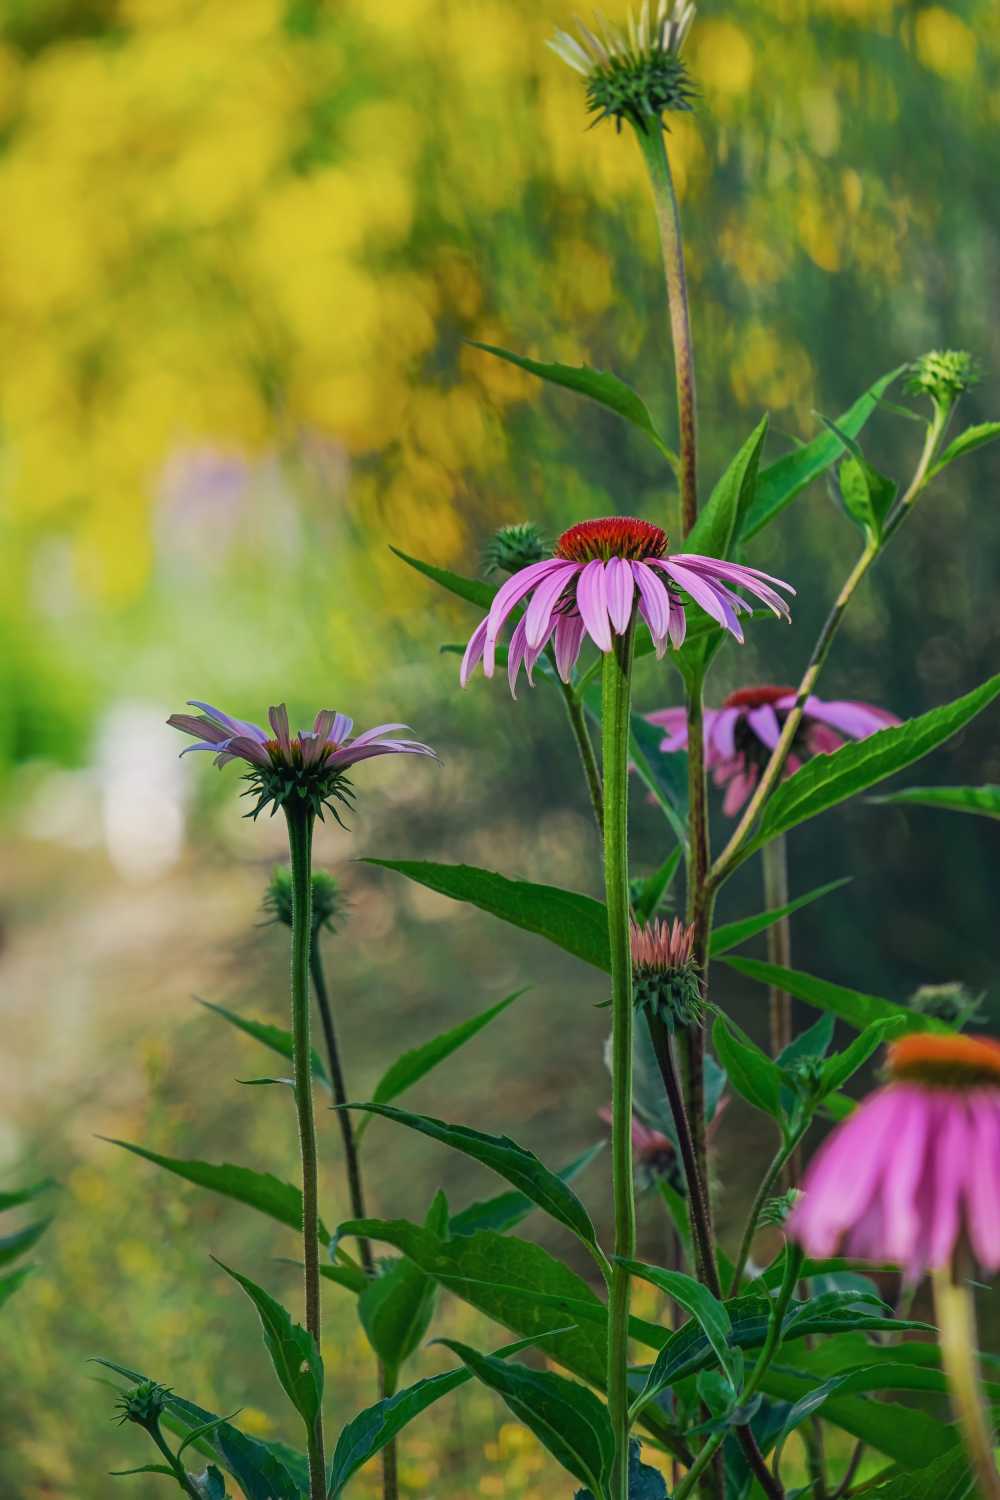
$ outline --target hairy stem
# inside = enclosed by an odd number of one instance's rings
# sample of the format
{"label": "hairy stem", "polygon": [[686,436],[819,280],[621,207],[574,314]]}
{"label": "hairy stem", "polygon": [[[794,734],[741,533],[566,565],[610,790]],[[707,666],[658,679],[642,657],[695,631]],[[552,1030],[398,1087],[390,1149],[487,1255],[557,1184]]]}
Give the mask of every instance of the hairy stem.
{"label": "hairy stem", "polygon": [[581,761],[598,830],[603,834],[604,818],[604,804],[600,773],[583,706],[576,692],[559,678],[559,682],[568,718]]}
{"label": "hairy stem", "polygon": [[[321,1321],[318,1224],[318,1164],[312,1090],[310,1031],[310,959],[312,924],[311,848],[314,818],[311,810],[301,803],[288,802],[285,808],[289,842],[292,888],[291,998],[294,1086],[300,1141],[302,1182],[305,1324],[319,1351],[321,1344]],[[325,1500],[326,1489],[322,1413],[306,1432],[310,1481],[310,1500]]]}
{"label": "hairy stem", "polygon": [[658,122],[651,122],[647,130],[637,129],[636,134],[649,173],[665,274],[674,358],[679,426],[681,513],[682,530],[685,535],[692,529],[697,516],[696,405],[694,359],[684,254],[678,205],[662,131]]}
{"label": "hairy stem", "polygon": [[181,1489],[193,1500],[200,1500],[199,1493],[188,1476],[181,1462],[171,1450],[163,1437],[158,1422],[145,1428],[156,1446],[167,1462]]}
{"label": "hairy stem", "polygon": [[954,1266],[933,1272],[933,1285],[936,1315],[939,1327],[942,1361],[949,1385],[953,1410],[977,1481],[982,1500],[1000,1500],[1000,1481],[994,1456],[995,1438],[988,1415],[978,1367],[976,1322],[972,1290],[966,1281],[958,1281]]}
{"label": "hairy stem", "polygon": [[[636,1222],[632,1146],[633,1003],[629,927],[628,833],[629,724],[633,631],[631,624],[625,635],[614,637],[613,648],[603,657],[602,750],[604,784],[604,870],[611,963],[612,1013],[612,1170],[614,1210],[614,1250],[616,1257],[629,1260],[635,1254]],[[615,1462],[610,1487],[611,1500],[628,1500],[628,1333],[630,1282],[628,1273],[618,1258],[613,1267],[609,1297],[607,1392],[609,1412],[615,1437]]]}

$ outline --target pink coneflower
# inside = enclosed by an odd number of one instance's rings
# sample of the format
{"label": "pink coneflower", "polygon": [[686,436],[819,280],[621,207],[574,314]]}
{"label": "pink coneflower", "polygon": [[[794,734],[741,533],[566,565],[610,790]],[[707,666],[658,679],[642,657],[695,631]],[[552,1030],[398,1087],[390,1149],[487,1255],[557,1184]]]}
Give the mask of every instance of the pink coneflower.
{"label": "pink coneflower", "polygon": [[949,1267],[958,1244],[967,1245],[984,1272],[1000,1270],[1000,1041],[959,1035],[917,1034],[896,1041],[889,1049],[889,1084],[868,1098],[827,1140],[806,1171],[802,1193],[788,1222],[788,1231],[815,1258],[838,1254],[901,1265],[909,1282],[916,1283],[927,1270]]}
{"label": "pink coneflower", "polygon": [[[734,816],[750,796],[780,736],[782,727],[797,698],[794,687],[762,685],[741,689],[727,696],[721,707],[704,711],[704,731],[707,767],[712,771],[715,785],[727,787],[722,810]],[[845,737],[858,740],[900,721],[893,713],[866,703],[847,700],[824,700],[810,695],[806,701],[803,717],[784,768],[786,777],[798,769],[807,756],[835,751],[845,743]],[[648,714],[649,721],[669,731],[659,747],[665,753],[687,748],[686,709],[677,706]]]}
{"label": "pink coneflower", "polygon": [[514,628],[508,652],[508,679],[513,694],[522,663],[530,680],[541,651],[553,640],[557,671],[568,682],[587,634],[602,653],[612,650],[613,636],[627,632],[636,608],[649,630],[659,658],[670,642],[676,650],[683,643],[686,626],[681,590],[741,643],[740,611],[750,613],[752,607],[729,586],[742,586],[778,615],[789,618],[788,606],[771,585],[795,593],[790,585],[752,568],[696,554],[668,554],[668,537],[658,526],[630,517],[615,517],[576,524],[558,539],[554,557],[522,567],[499,588],[488,614],[470,638],[459,676],[464,687],[480,658],[487,678],[493,676],[497,639],[511,612],[531,594],[526,610]]}
{"label": "pink coneflower", "polygon": [[257,794],[260,800],[249,816],[255,817],[270,803],[274,811],[294,796],[307,800],[321,818],[324,805],[337,816],[331,800],[350,802],[350,789],[344,775],[348,768],[368,758],[397,753],[435,756],[429,747],[414,740],[389,737],[392,731],[409,727],[398,723],[383,724],[350,739],[354,720],[328,709],[317,713],[312,730],[291,735],[285,705],[273,706],[267,711],[272,735],[253,723],[241,721],[208,704],[189,699],[190,705],[202,710],[201,715],[173,714],[166,722],[199,741],[180,753],[198,750],[213,752],[217,767],[239,758],[249,765],[250,794]]}

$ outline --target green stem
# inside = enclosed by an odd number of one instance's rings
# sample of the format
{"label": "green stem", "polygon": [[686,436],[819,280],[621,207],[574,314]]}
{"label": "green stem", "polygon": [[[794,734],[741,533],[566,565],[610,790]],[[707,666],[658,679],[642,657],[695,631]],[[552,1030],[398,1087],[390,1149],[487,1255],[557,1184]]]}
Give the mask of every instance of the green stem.
{"label": "green stem", "polygon": [[679,426],[681,510],[682,531],[686,535],[694,525],[698,511],[696,459],[696,408],[694,360],[684,254],[678,205],[662,131],[657,120],[645,130],[637,129],[636,134],[649,174],[660,241],[667,290],[675,370]]}
{"label": "green stem", "polygon": [[982,1500],[1000,1500],[1000,1481],[994,1456],[994,1436],[988,1416],[978,1367],[976,1323],[973,1296],[968,1282],[957,1280],[954,1267],[933,1272],[933,1287],[943,1365],[950,1389],[952,1405],[978,1485]]}
{"label": "green stem", "polygon": [[781,1171],[794,1152],[804,1136],[810,1122],[806,1122],[802,1127],[783,1143],[772,1160],[759,1186],[744,1229],[738,1253],[734,1265],[734,1270],[729,1293],[730,1298],[738,1295],[761,1212]]}
{"label": "green stem", "polygon": [[573,733],[582,765],[597,826],[599,832],[603,832],[604,812],[601,777],[583,706],[578,695],[571,686],[558,678],[570,726]]}
{"label": "green stem", "polygon": [[[704,713],[701,681],[689,688],[687,703],[689,831],[686,918],[693,928],[693,958],[702,976],[703,990],[707,999],[709,984],[709,940],[715,896],[707,880],[710,858],[710,832],[704,747]],[[700,1024],[687,1027],[681,1035],[681,1057],[686,1110],[691,1132],[697,1172],[705,1188],[705,1203],[708,1243],[714,1265],[714,1233],[709,1183],[704,1082],[705,1030]]]}
{"label": "green stem", "polygon": [[604,788],[604,870],[611,963],[612,1017],[612,1166],[615,1257],[609,1295],[608,1356],[607,1388],[609,1412],[615,1437],[615,1461],[610,1487],[611,1500],[628,1500],[628,1337],[630,1277],[620,1260],[635,1257],[636,1227],[632,1143],[633,1000],[629,929],[628,832],[629,726],[633,631],[631,624],[624,636],[615,636],[612,649],[603,656],[602,707],[602,749]]}
{"label": "green stem", "polygon": [[[299,1129],[302,1177],[305,1324],[319,1351],[321,1346],[317,1150],[313,1107],[310,1034],[310,968],[312,921],[311,852],[314,815],[304,803],[288,802],[285,807],[289,843],[292,887],[291,997],[294,1087]],[[326,1489],[322,1413],[306,1432],[310,1480],[310,1500],[325,1500]]]}
{"label": "green stem", "polygon": [[[764,846],[761,852],[764,884],[764,906],[767,912],[788,904],[788,878],[787,847],[784,837],[779,836]],[[791,998],[787,991],[773,985],[769,989],[769,1010],[771,1055],[776,1058],[792,1040]],[[767,929],[767,956],[769,962],[785,968],[790,967],[791,952],[789,919],[785,917]]]}
{"label": "green stem", "polygon": [[166,1460],[182,1490],[193,1500],[199,1500],[198,1492],[189,1478],[181,1462],[171,1450],[163,1437],[158,1424],[154,1422],[152,1426],[145,1428],[158,1449]]}

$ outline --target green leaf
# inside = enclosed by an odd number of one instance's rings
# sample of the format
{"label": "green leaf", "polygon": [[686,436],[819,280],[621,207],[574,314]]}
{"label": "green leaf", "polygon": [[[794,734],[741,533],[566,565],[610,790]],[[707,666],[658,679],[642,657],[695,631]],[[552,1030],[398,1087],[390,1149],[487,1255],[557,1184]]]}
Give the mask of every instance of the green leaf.
{"label": "green leaf", "polygon": [[32,1249],[44,1233],[51,1222],[51,1217],[47,1217],[10,1234],[0,1238],[0,1268],[10,1264],[21,1255]]}
{"label": "green leaf", "polygon": [[876,539],[881,539],[883,527],[898,492],[897,484],[877,471],[861,456],[852,454],[841,463],[839,470],[839,484],[841,497],[847,513],[865,533]]}
{"label": "green leaf", "polygon": [[724,1304],[713,1296],[700,1282],[682,1272],[666,1270],[633,1260],[621,1260],[631,1274],[648,1282],[664,1292],[694,1317],[703,1330],[734,1394],[738,1392],[742,1384],[742,1358],[740,1352],[731,1345],[732,1329],[729,1314]]}
{"label": "green leaf", "polygon": [[976,1500],[980,1493],[969,1467],[964,1451],[960,1445],[956,1445],[927,1467],[904,1473],[873,1489],[864,1489],[865,1500]]}
{"label": "green leaf", "polygon": [[[903,1465],[916,1468],[929,1464],[953,1447],[958,1438],[952,1427],[931,1417],[928,1413],[907,1408],[899,1404],[838,1391],[827,1397],[823,1409],[823,1417]],[[763,1379],[762,1388],[767,1394],[778,1399],[795,1401],[816,1385],[815,1375],[804,1376],[794,1369],[772,1364]]]}
{"label": "green leaf", "polygon": [[285,1308],[259,1286],[217,1259],[216,1263],[242,1287],[257,1309],[266,1346],[279,1382],[309,1430],[313,1428],[321,1409],[324,1381],[323,1363],[312,1335],[300,1325],[293,1322]]}
{"label": "green leaf", "polygon": [[1000,422],[988,421],[968,428],[954,439],[928,473],[928,479],[933,478],[952,462],[961,456],[1000,437]]}
{"label": "green leaf", "polygon": [[586,366],[573,367],[558,363],[540,362],[499,347],[473,340],[466,340],[470,345],[515,365],[540,378],[564,387],[599,403],[630,422],[647,436],[661,454],[676,468],[678,459],[661,437],[644,402],[632,388],[613,373],[595,370]]}
{"label": "green leaf", "polygon": [[488,1167],[510,1183],[589,1246],[596,1247],[596,1235],[588,1213],[571,1189],[533,1153],[507,1137],[490,1135],[466,1126],[452,1124],[385,1105],[359,1104],[346,1107],[364,1110],[397,1122],[450,1146]]}
{"label": "green leaf", "polygon": [[[628,1500],[669,1500],[665,1480],[660,1472],[641,1462],[641,1445],[636,1439],[630,1438],[629,1446]],[[575,1500],[595,1500],[593,1493],[589,1489],[577,1492]]]}
{"label": "green leaf", "polygon": [[845,1049],[825,1061],[820,1077],[820,1086],[824,1094],[836,1091],[886,1042],[911,1030],[911,1014],[906,1016],[885,1018],[871,1024]]}
{"label": "green leaf", "polygon": [[[438,1283],[411,1260],[404,1258],[382,1267],[377,1278],[368,1282],[358,1300],[358,1314],[371,1347],[386,1367],[395,1372],[420,1346],[428,1330],[436,1306]],[[432,1202],[424,1226],[438,1236],[446,1236],[448,1231],[448,1205],[444,1194],[440,1191]]]}
{"label": "green leaf", "polygon": [[779,786],[766,805],[759,833],[743,850],[744,859],[776,837],[861,792],[929,753],[957,733],[1000,694],[1000,673],[962,697],[897,726],[887,728],[859,741],[849,742],[831,754],[821,754],[812,758]]}
{"label": "green leaf", "polygon": [[145,1464],[137,1467],[119,1471],[109,1471],[109,1477],[126,1477],[148,1473],[155,1473],[168,1476],[172,1478],[176,1478],[174,1471],[166,1465],[160,1464]]}
{"label": "green leaf", "polygon": [[719,926],[712,931],[710,942],[711,957],[719,957],[733,948],[739,946],[801,908],[816,901],[849,883],[853,877],[843,877],[815,889],[782,906],[744,919]]}
{"label": "green leaf", "polygon": [[639,887],[633,903],[637,919],[642,923],[647,923],[653,918],[670,887],[684,853],[683,846],[679,841],[661,866],[642,881]]}
{"label": "green leaf", "polygon": [[187,1448],[197,1444],[208,1436],[223,1423],[231,1422],[233,1418],[239,1415],[239,1409],[224,1417],[212,1417],[205,1422],[187,1432],[176,1454],[179,1460]]}
{"label": "green leaf", "polygon": [[684,542],[684,551],[720,558],[728,558],[753,501],[760,458],[768,427],[768,419],[765,415],[726,468]]}
{"label": "green leaf", "polygon": [[[742,522],[738,539],[745,542],[766,526],[812,482],[835,462],[844,451],[844,444],[836,434],[825,429],[807,444],[784,456],[760,471],[753,500]],[[840,432],[852,438],[856,437],[878,405],[882,395],[903,371],[901,366],[880,378],[838,419],[836,425]]]}
{"label": "green leaf", "polygon": [[28,1203],[45,1191],[56,1185],[53,1179],[46,1178],[24,1188],[0,1193],[0,1211],[8,1210]]}
{"label": "green leaf", "polygon": [[730,967],[762,984],[784,990],[821,1010],[832,1012],[856,1029],[861,1030],[875,1022],[893,1018],[906,1018],[910,1030],[945,1032],[951,1030],[938,1020],[910,1010],[905,1006],[876,996],[872,996],[792,969],[758,960],[725,956],[722,961]]}
{"label": "green leaf", "polygon": [[[395,1437],[412,1420],[437,1401],[473,1378],[471,1369],[463,1368],[418,1381],[408,1388],[380,1401],[351,1420],[341,1431],[329,1468],[328,1485],[331,1500],[336,1500],[351,1477]],[[496,1350],[495,1357],[502,1360],[542,1342],[543,1338],[529,1338]]]}
{"label": "green leaf", "polygon": [[[100,1137],[194,1184],[254,1208],[287,1227],[301,1231],[303,1218],[301,1189],[274,1176],[232,1164],[211,1164],[196,1160],[169,1157],[132,1143],[112,1138]],[[320,1222],[319,1236],[322,1243],[329,1243],[330,1235]]]}
{"label": "green leaf", "polygon": [[525,881],[511,880],[494,872],[467,865],[454,865],[408,860],[398,861],[368,858],[362,862],[395,871],[424,886],[454,899],[466,902],[517,927],[544,937],[566,951],[606,972],[610,971],[606,907],[599,901],[582,893]]}
{"label": "green leaf", "polygon": [[427,578],[466,601],[487,611],[490,607],[499,586],[475,579],[471,579],[414,558],[396,547],[390,546],[389,551]]}
{"label": "green leaf", "polygon": [[[449,1235],[470,1235],[484,1228],[501,1232],[516,1226],[537,1206],[527,1195],[514,1191],[502,1193],[490,1199],[473,1202],[450,1219]],[[600,1141],[583,1153],[557,1174],[563,1182],[570,1183],[605,1149],[606,1142]]]}
{"label": "green leaf", "polygon": [[34,1271],[34,1265],[26,1265],[0,1278],[0,1309],[23,1283]]}
{"label": "green leaf", "polygon": [[713,1026],[713,1044],[730,1082],[737,1092],[755,1107],[780,1121],[782,1117],[781,1094],[781,1073],[774,1061],[770,1058],[731,1022],[719,1015]]}
{"label": "green leaf", "polygon": [[[527,991],[523,987],[486,1010],[442,1033],[423,1045],[405,1052],[390,1065],[377,1084],[372,1096],[372,1103],[385,1104],[401,1094],[476,1035]],[[368,1120],[362,1122],[357,1134],[360,1139]]]}
{"label": "green leaf", "polygon": [[568,1472],[598,1494],[602,1496],[614,1462],[615,1443],[607,1408],[590,1389],[551,1371],[531,1369],[524,1365],[510,1364],[454,1340],[443,1338],[442,1343],[457,1354],[479,1380],[500,1395],[510,1410],[538,1439]]}
{"label": "green leaf", "polygon": [[[290,1032],[276,1026],[249,1018],[210,1001],[198,1000],[199,1004],[226,1020],[235,1027],[290,1061],[293,1059],[293,1044]],[[317,1051],[311,1048],[311,1069],[314,1077],[330,1092],[331,1086],[325,1067]]]}
{"label": "green leaf", "polygon": [[955,812],[974,813],[1000,819],[1000,785],[985,785],[980,787],[963,786],[949,787],[914,787],[868,799],[873,802],[883,804],[905,804],[922,805]]}
{"label": "green leaf", "polygon": [[632,713],[630,717],[630,757],[637,773],[662,809],[681,845],[687,841],[688,797],[687,751],[664,752],[659,748],[663,738],[663,730],[638,713]]}

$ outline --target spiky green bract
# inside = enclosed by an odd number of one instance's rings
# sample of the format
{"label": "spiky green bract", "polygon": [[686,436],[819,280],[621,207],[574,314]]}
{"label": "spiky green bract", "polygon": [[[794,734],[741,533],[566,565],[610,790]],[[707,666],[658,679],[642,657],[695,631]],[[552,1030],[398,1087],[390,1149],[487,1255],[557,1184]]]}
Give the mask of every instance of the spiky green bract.
{"label": "spiky green bract", "polygon": [[500,527],[485,545],[482,558],[482,570],[487,577],[501,573],[512,574],[533,563],[543,560],[551,554],[551,546],[535,522],[525,521]]}
{"label": "spiky green bract", "polygon": [[959,981],[937,985],[920,986],[908,1000],[910,1008],[922,1014],[942,1021],[958,1030],[973,1022],[980,1022],[986,1019],[981,1007],[984,995],[972,995]]}
{"label": "spiky green bract", "polygon": [[921,356],[910,365],[905,390],[912,395],[925,395],[936,405],[951,406],[961,394],[979,382],[981,374],[976,362],[967,351],[948,351],[931,351]]}
{"label": "spiky green bract", "polygon": [[136,1385],[132,1391],[123,1394],[115,1404],[117,1410],[121,1412],[119,1423],[133,1422],[147,1430],[156,1428],[170,1394],[170,1389],[151,1380],[145,1380]]}
{"label": "spiky green bract", "polygon": [[329,811],[340,826],[346,828],[336,803],[352,811],[355,794],[345,772],[321,765],[299,765],[284,763],[267,768],[254,766],[242,779],[249,784],[242,796],[257,797],[256,804],[245,816],[255,820],[270,806],[272,817],[277,810],[297,803],[307,808],[312,815],[324,822],[324,810]]}
{"label": "spiky green bract", "polygon": [[[318,871],[312,874],[312,929],[314,935],[324,929],[335,932],[345,916],[347,903],[334,876]],[[292,924],[292,883],[290,870],[284,866],[277,866],[273,872],[264,897],[263,906],[272,915],[273,920],[291,928]]]}
{"label": "spiky green bract", "polygon": [[694,5],[680,0],[669,14],[666,0],[660,0],[654,11],[650,0],[643,0],[637,19],[630,15],[627,27],[614,28],[601,18],[595,31],[578,20],[576,37],[560,30],[548,45],[569,65],[586,78],[587,108],[597,122],[612,117],[618,130],[626,119],[643,133],[652,127],[665,128],[664,113],[691,110],[695,90],[679,54],[694,17]]}
{"label": "spiky green bract", "polygon": [[790,1188],[784,1194],[770,1198],[764,1205],[760,1212],[757,1221],[758,1226],[783,1226],[797,1201],[802,1195],[798,1189]]}

